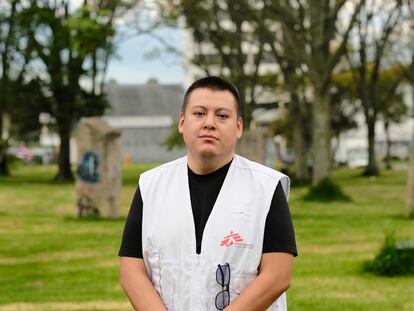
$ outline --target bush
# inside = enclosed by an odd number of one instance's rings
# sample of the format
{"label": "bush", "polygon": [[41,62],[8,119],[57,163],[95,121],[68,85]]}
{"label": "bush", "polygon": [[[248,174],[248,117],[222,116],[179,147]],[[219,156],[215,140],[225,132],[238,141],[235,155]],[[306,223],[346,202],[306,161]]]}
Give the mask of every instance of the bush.
{"label": "bush", "polygon": [[316,185],[312,185],[309,191],[303,198],[304,200],[309,201],[320,201],[324,202],[339,201],[351,201],[350,197],[343,193],[342,189],[338,185],[328,178],[325,178],[320,182]]}
{"label": "bush", "polygon": [[372,273],[376,275],[385,276],[391,276],[414,275],[414,241],[410,241],[396,242],[393,235],[387,235],[383,246],[375,258],[371,261],[365,262],[363,267],[364,271]]}

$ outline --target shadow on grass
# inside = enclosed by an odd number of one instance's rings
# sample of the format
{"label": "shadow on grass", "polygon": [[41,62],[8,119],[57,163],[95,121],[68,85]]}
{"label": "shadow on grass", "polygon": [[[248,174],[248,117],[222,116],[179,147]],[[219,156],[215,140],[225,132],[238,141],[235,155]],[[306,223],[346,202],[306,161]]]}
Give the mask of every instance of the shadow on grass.
{"label": "shadow on grass", "polygon": [[343,202],[352,202],[352,198],[343,192],[339,185],[334,182],[329,178],[325,178],[317,184],[310,187],[309,192],[302,197],[303,201],[324,202],[332,202],[336,201]]}
{"label": "shadow on grass", "polygon": [[408,221],[412,221],[414,224],[414,216],[407,215],[409,214],[407,213],[400,213],[402,214],[391,215],[393,216],[388,216],[388,218],[396,220]]}
{"label": "shadow on grass", "polygon": [[291,180],[291,184],[290,185],[291,189],[298,189],[310,187],[311,183],[310,181],[303,182],[305,181],[298,181],[292,178]]}

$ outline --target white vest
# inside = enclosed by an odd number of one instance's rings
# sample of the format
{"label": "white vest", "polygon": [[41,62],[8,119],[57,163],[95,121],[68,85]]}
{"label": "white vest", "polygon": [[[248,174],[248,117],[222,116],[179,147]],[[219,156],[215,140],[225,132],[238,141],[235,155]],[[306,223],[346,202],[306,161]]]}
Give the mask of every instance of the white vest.
{"label": "white vest", "polygon": [[[276,186],[280,180],[287,198],[289,193],[289,178],[281,173],[236,155],[231,164],[219,194],[204,229],[200,255],[196,254],[196,245],[195,228],[191,205],[187,169],[187,156],[157,167],[142,174],[139,182],[143,203],[142,240],[143,256],[151,281],[168,310],[191,311],[217,310],[215,306],[215,296],[223,288],[216,282],[216,271],[218,264],[229,263],[231,272],[230,289],[230,297],[232,302],[248,284],[256,278],[262,254],[263,238],[266,218]],[[284,293],[268,310],[287,311],[286,298]]]}

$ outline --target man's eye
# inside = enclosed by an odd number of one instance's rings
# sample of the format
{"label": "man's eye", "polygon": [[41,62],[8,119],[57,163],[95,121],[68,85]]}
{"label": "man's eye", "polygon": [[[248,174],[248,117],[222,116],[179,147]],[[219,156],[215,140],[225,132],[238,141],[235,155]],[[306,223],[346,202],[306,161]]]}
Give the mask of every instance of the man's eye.
{"label": "man's eye", "polygon": [[202,112],[196,112],[192,113],[197,117],[200,117],[204,115],[204,113]]}
{"label": "man's eye", "polygon": [[227,119],[229,116],[225,114],[220,114],[217,116],[221,119]]}

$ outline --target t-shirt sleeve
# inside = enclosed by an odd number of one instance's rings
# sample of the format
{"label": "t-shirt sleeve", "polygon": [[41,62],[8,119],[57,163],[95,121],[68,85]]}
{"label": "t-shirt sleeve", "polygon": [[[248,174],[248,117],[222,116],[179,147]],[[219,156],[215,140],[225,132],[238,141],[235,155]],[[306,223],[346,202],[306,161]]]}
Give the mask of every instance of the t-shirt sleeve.
{"label": "t-shirt sleeve", "polygon": [[143,203],[142,198],[139,187],[138,187],[133,198],[129,212],[126,220],[122,238],[122,240],[118,256],[131,257],[139,258],[143,258],[142,249],[142,223]]}
{"label": "t-shirt sleeve", "polygon": [[266,220],[262,253],[279,252],[286,252],[297,256],[297,251],[294,230],[288,204],[283,188],[280,182],[279,182],[276,188],[272,199],[270,208]]}

